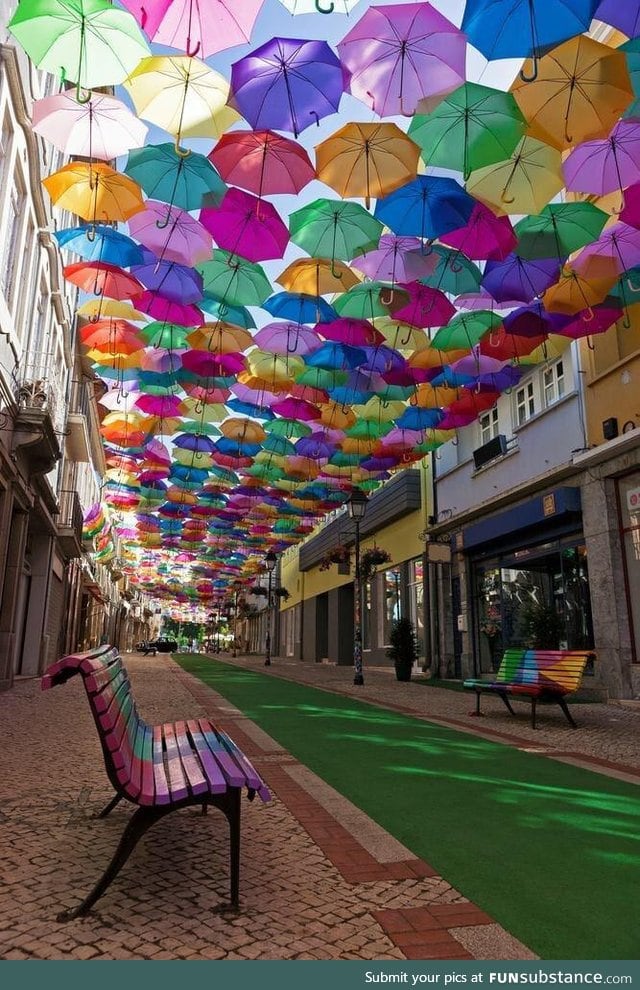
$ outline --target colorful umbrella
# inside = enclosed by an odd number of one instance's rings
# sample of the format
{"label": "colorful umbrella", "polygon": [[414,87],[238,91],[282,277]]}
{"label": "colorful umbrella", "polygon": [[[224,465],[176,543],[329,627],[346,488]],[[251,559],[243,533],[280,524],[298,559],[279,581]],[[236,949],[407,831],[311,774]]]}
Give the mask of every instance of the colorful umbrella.
{"label": "colorful umbrella", "polygon": [[221,201],[228,189],[214,168],[205,156],[192,152],[188,157],[178,154],[173,144],[159,144],[132,151],[129,155],[124,171],[136,181],[148,196],[186,210],[195,210],[207,205],[215,205]]}
{"label": "colorful umbrella", "polygon": [[230,188],[218,207],[202,209],[200,219],[203,225],[212,235],[219,247],[254,262],[280,258],[284,255],[289,239],[289,231],[273,206],[239,189]]}
{"label": "colorful umbrella", "polygon": [[636,0],[628,0],[624,3],[620,3],[615,0],[599,0],[593,16],[598,19],[616,28],[630,38],[634,38],[640,34],[640,6]]}
{"label": "colorful umbrella", "polygon": [[219,137],[237,118],[237,114],[227,104],[230,86],[224,77],[199,60],[188,56],[154,56],[142,60],[126,79],[124,84],[140,116],[163,128],[176,137],[175,150],[179,149],[181,139],[188,137]]}
{"label": "colorful umbrella", "polygon": [[344,88],[343,70],[339,60],[326,42],[297,39],[274,38],[233,64],[231,74],[232,104],[254,129],[274,129],[292,133],[296,136],[309,126],[324,117],[337,111]]}
{"label": "colorful umbrella", "polygon": [[380,198],[399,188],[416,176],[420,149],[393,123],[375,124],[351,123],[346,125],[316,147],[316,164],[318,178],[336,191],[343,197],[363,197],[368,208],[372,197]]}
{"label": "colorful umbrella", "polygon": [[377,202],[374,216],[389,227],[395,234],[434,239],[447,232],[464,226],[470,218],[475,202],[453,178],[421,175],[416,179]]}
{"label": "colorful umbrella", "polygon": [[296,194],[315,177],[315,170],[305,150],[296,142],[268,130],[256,131],[237,130],[224,135],[208,156],[224,180],[259,196],[277,194]]}
{"label": "colorful umbrella", "polygon": [[255,336],[255,343],[263,350],[278,354],[295,354],[302,357],[316,349],[322,344],[317,332],[299,324],[291,323],[270,323],[262,327]]}
{"label": "colorful umbrella", "polygon": [[537,74],[534,81],[529,81],[530,66],[525,65],[525,80],[519,79],[512,85],[512,91],[528,124],[528,134],[562,150],[591,138],[605,137],[621,114],[632,100],[633,92],[624,53],[616,51],[584,35],[567,41],[542,57],[537,64]]}
{"label": "colorful umbrella", "polygon": [[199,0],[155,0],[154,4],[146,0],[123,0],[124,6],[134,14],[149,37],[158,43],[185,52],[192,57],[198,54],[205,58],[236,45],[248,42],[257,16],[264,0],[242,0],[241,5],[230,0],[209,0],[206,6],[200,4]]}
{"label": "colorful umbrella", "polygon": [[259,265],[233,255],[227,251],[219,249],[214,251],[212,259],[198,266],[198,269],[203,276],[205,292],[230,305],[250,305],[260,306],[271,293],[271,286],[263,270]]}
{"label": "colorful umbrella", "polygon": [[166,203],[147,199],[144,210],[133,216],[129,223],[130,232],[135,237],[161,261],[174,262],[183,265],[192,266],[199,262],[207,260],[211,255],[213,247],[211,235],[200,223],[187,212]]}
{"label": "colorful umbrella", "polygon": [[139,309],[158,320],[172,322],[188,327],[200,326],[205,321],[201,312],[196,306],[173,302],[156,292],[147,291],[135,298],[135,304]]}
{"label": "colorful umbrella", "polygon": [[395,6],[371,6],[337,46],[342,63],[351,74],[349,86],[351,93],[369,106],[380,116],[413,115],[422,101],[424,107],[431,107],[463,82],[465,74],[466,40],[461,31],[428,3],[408,3]]}
{"label": "colorful umbrella", "polygon": [[530,214],[537,213],[562,190],[564,184],[562,174],[562,159],[559,151],[527,135],[518,144],[508,160],[472,172],[466,185],[467,191],[477,199],[500,214]]}
{"label": "colorful umbrella", "polygon": [[97,163],[71,162],[56,172],[42,180],[54,204],[73,213],[94,224],[97,222],[125,220],[143,209],[144,205],[138,185],[126,176],[120,174],[105,164]]}
{"label": "colorful umbrella", "polygon": [[478,311],[471,314],[462,313],[452,319],[447,325],[440,328],[431,342],[431,347],[437,350],[448,351],[474,347],[488,333],[494,331],[501,326],[501,319],[491,312]]}
{"label": "colorful umbrella", "polygon": [[563,166],[567,189],[574,191],[594,193],[604,195],[620,189],[622,202],[620,209],[624,209],[624,196],[622,192],[626,187],[635,183],[640,179],[640,122],[622,120],[613,129],[607,139],[586,142],[572,152],[566,159]]}
{"label": "colorful umbrella", "polygon": [[517,237],[507,216],[497,216],[487,207],[477,202],[466,226],[442,235],[440,239],[443,243],[456,248],[469,258],[481,260],[501,260],[516,248]]}
{"label": "colorful umbrella", "polygon": [[60,246],[88,261],[99,261],[123,267],[128,267],[142,260],[142,252],[139,246],[130,238],[109,226],[103,225],[81,225],[77,227],[71,227],[52,233]]}
{"label": "colorful umbrella", "polygon": [[33,106],[32,124],[34,130],[66,155],[102,159],[109,161],[145,144],[147,128],[121,101],[101,93],[92,93],[86,102],[77,102],[74,91],[68,90],[36,101]]}
{"label": "colorful umbrella", "polygon": [[350,268],[338,261],[319,258],[301,259],[292,263],[275,279],[291,293],[300,293],[317,297],[324,294],[344,292],[358,283],[360,279]]}
{"label": "colorful umbrella", "polygon": [[307,295],[303,293],[280,292],[265,300],[263,307],[269,314],[283,320],[289,320],[295,323],[306,323],[315,324],[322,321],[335,319],[336,311],[320,296]]}
{"label": "colorful umbrella", "polygon": [[409,133],[422,149],[422,157],[426,164],[462,171],[465,181],[473,170],[500,162],[511,154],[524,134],[526,122],[512,94],[473,83],[465,83],[448,96],[428,116],[416,115],[410,123]]}
{"label": "colorful umbrella", "polygon": [[466,33],[471,43],[488,59],[533,56],[533,69],[522,76],[529,82],[537,78],[537,61],[545,52],[563,42],[588,30],[599,0],[503,0],[467,0],[461,30]]}
{"label": "colorful umbrella", "polygon": [[537,259],[555,257],[563,261],[573,252],[598,238],[608,218],[606,213],[589,203],[560,203],[547,205],[538,216],[529,216],[517,223],[514,230],[518,238],[517,255],[527,259]]}
{"label": "colorful umbrella", "polygon": [[144,264],[133,266],[132,271],[140,281],[145,289],[150,292],[159,293],[166,299],[172,302],[183,305],[196,304],[203,296],[203,284],[201,275],[194,269],[174,262],[160,261],[151,252],[144,250]]}
{"label": "colorful umbrella", "polygon": [[554,258],[528,261],[513,253],[501,262],[487,262],[482,280],[482,287],[498,302],[508,299],[528,302],[541,294],[555,282],[560,272],[561,262]]}
{"label": "colorful umbrella", "polygon": [[130,14],[113,6],[108,0],[22,0],[7,26],[37,66],[78,84],[78,98],[81,88],[88,89],[99,86],[109,86],[121,82],[140,60],[149,54],[148,43]]}
{"label": "colorful umbrella", "polygon": [[375,219],[359,204],[326,199],[319,199],[290,214],[289,225],[292,241],[313,256],[322,256],[336,259],[349,260],[356,254],[377,244],[383,229],[381,223]]}

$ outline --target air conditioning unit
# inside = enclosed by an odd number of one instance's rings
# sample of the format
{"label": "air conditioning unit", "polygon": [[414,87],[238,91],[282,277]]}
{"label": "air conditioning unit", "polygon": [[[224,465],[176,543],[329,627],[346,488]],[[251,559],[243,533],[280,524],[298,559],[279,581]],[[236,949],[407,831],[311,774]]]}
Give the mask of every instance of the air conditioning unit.
{"label": "air conditioning unit", "polygon": [[472,452],[476,470],[482,467],[492,460],[507,453],[507,440],[505,435],[500,434]]}
{"label": "air conditioning unit", "polygon": [[604,440],[611,440],[617,437],[619,433],[618,425],[618,421],[616,417],[610,417],[602,422],[602,429]]}

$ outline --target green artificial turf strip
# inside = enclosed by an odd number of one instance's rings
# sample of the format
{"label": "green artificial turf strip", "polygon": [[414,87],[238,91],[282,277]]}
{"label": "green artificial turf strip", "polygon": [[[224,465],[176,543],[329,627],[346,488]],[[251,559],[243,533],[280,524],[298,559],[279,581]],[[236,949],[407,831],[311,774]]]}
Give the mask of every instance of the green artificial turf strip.
{"label": "green artificial turf strip", "polygon": [[[640,945],[640,789],[630,784],[319,689],[235,667],[209,658],[182,655],[176,657],[182,666],[233,703],[297,758],[443,875],[451,884],[544,959],[636,959]],[[567,726],[567,748],[571,748],[571,730]]]}

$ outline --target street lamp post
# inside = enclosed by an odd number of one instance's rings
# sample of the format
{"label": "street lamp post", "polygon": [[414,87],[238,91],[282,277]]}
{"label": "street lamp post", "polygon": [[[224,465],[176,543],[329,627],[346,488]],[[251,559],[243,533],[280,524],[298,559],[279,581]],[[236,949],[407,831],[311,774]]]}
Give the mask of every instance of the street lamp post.
{"label": "street lamp post", "polygon": [[265,563],[268,573],[267,619],[266,647],[265,666],[271,666],[271,607],[272,585],[272,575],[275,568],[277,559],[275,553],[271,550],[266,554]]}
{"label": "street lamp post", "polygon": [[362,655],[362,620],[361,597],[360,546],[360,524],[365,515],[367,504],[367,495],[359,488],[355,487],[352,491],[348,504],[349,517],[355,522],[355,556],[354,589],[354,685],[364,685]]}

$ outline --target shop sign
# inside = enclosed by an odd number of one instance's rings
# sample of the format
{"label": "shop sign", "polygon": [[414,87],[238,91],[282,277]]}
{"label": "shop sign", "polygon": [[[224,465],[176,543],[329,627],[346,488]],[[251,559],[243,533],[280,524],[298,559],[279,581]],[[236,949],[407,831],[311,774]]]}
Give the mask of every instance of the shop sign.
{"label": "shop sign", "polygon": [[556,514],[556,509],[555,494],[551,493],[544,496],[542,500],[543,515],[546,517],[552,515]]}
{"label": "shop sign", "polygon": [[627,491],[627,507],[630,513],[637,514],[640,510],[640,487],[636,487]]}

